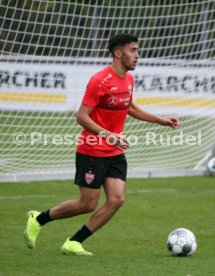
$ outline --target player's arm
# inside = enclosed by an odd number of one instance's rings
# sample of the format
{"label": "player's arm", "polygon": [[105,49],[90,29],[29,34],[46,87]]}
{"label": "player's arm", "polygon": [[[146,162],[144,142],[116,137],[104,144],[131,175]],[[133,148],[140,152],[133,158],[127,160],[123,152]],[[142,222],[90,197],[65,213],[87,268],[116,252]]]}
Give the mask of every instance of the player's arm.
{"label": "player's arm", "polygon": [[143,110],[135,104],[132,101],[129,107],[128,114],[129,115],[136,119],[148,122],[155,123],[165,126],[169,126],[173,128],[174,129],[178,127],[179,125],[179,119],[176,117],[171,116],[169,117],[164,117],[158,116],[154,114],[147,112]]}
{"label": "player's arm", "polygon": [[105,129],[99,125],[94,121],[91,119],[90,114],[93,110],[93,108],[83,104],[81,104],[77,114],[77,122],[84,128],[90,132],[91,132],[97,135],[101,135],[102,137],[106,138],[110,136],[115,140],[112,141],[115,141],[115,145],[118,149],[123,150],[127,149],[129,146],[128,142],[127,141],[122,135],[113,133]]}
{"label": "player's arm", "polygon": [[86,105],[82,104],[81,104],[79,109],[77,113],[77,122],[84,128],[90,132],[91,132],[98,135],[102,132],[103,132],[105,137],[111,134],[108,130],[105,129],[100,126],[94,121],[91,119],[90,114],[93,110],[94,109]]}

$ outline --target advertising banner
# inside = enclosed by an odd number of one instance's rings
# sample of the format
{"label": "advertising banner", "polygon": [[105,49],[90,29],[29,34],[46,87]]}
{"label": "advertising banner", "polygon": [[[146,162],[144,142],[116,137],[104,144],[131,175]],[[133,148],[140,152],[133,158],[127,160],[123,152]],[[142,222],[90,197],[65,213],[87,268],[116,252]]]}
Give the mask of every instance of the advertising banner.
{"label": "advertising banner", "polygon": [[196,68],[194,67],[189,68],[179,67],[165,67],[167,66],[149,67],[140,66],[134,71],[135,81],[135,94],[134,98],[136,103],[145,109],[152,110],[159,113],[167,113],[171,112],[184,115],[215,116],[215,70],[209,67]]}
{"label": "advertising banner", "polygon": [[[91,76],[105,66],[91,65],[37,64],[30,64],[6,63],[2,62],[0,65],[0,108],[12,110],[49,111],[60,112],[78,109],[87,84]],[[150,66],[138,65],[135,71],[131,71],[135,79],[135,88],[133,98],[135,103],[147,110],[159,113],[173,113],[187,115],[215,115],[215,70],[209,67],[191,67],[193,68],[184,67]]]}

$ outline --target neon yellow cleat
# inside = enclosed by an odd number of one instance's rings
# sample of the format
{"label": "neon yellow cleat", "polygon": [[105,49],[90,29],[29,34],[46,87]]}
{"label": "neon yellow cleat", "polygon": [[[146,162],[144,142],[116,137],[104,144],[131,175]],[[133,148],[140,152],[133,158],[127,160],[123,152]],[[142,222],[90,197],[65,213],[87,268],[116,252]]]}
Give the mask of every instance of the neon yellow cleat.
{"label": "neon yellow cleat", "polygon": [[68,255],[70,254],[82,256],[93,256],[93,254],[92,253],[85,250],[83,248],[81,243],[76,241],[70,241],[69,238],[68,238],[63,245],[61,249],[62,253]]}
{"label": "neon yellow cleat", "polygon": [[24,238],[28,247],[32,249],[33,248],[35,247],[36,241],[37,238],[40,232],[41,228],[41,226],[36,219],[36,217],[41,213],[37,211],[29,211],[27,214],[27,223],[26,228],[24,234]]}

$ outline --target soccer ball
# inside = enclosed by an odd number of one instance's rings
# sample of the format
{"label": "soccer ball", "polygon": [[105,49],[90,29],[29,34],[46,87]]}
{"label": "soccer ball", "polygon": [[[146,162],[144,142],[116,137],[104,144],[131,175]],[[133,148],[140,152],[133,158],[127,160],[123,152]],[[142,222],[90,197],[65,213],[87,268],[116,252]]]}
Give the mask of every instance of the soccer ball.
{"label": "soccer ball", "polygon": [[214,157],[210,159],[207,166],[208,168],[208,170],[210,174],[211,175],[215,176],[215,157]]}
{"label": "soccer ball", "polygon": [[194,234],[189,230],[184,228],[177,228],[170,233],[167,240],[167,247],[173,256],[190,256],[196,251],[197,247],[196,238]]}

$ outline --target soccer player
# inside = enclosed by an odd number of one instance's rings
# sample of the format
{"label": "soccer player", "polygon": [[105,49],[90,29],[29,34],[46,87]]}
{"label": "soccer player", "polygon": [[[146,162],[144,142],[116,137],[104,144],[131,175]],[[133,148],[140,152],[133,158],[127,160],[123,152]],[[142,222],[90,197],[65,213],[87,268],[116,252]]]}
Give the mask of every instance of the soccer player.
{"label": "soccer player", "polygon": [[[82,243],[110,220],[123,204],[124,200],[124,192],[126,180],[127,164],[124,152],[130,145],[122,134],[127,114],[139,120],[145,121],[175,128],[179,125],[179,120],[175,117],[161,117],[144,111],[132,102],[132,96],[134,85],[134,80],[132,75],[127,71],[135,69],[139,57],[138,50],[138,37],[127,34],[120,34],[113,37],[109,40],[109,50],[113,58],[112,64],[95,74],[90,80],[87,86],[85,94],[77,114],[77,121],[83,128],[80,139],[80,143],[77,147],[75,184],[79,185],[80,195],[78,199],[70,200],[63,202],[59,205],[44,212],[30,211],[27,213],[28,218],[24,236],[27,244],[29,248],[34,248],[37,238],[42,226],[51,221],[72,217],[89,212],[93,212],[88,221],[72,236],[67,238],[61,249],[62,253],[66,254],[85,255],[89,256],[94,255],[83,248]],[[99,199],[101,186],[103,186],[106,198],[106,200],[100,208],[96,209]]]}

